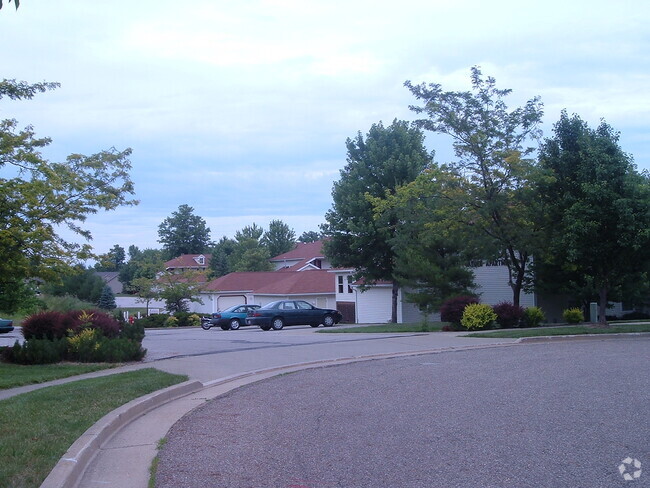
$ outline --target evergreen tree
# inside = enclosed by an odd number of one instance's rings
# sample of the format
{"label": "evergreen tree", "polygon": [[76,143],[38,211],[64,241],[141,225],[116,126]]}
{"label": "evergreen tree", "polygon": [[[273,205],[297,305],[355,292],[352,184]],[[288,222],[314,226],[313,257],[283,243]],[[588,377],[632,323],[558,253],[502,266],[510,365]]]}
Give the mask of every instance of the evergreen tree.
{"label": "evergreen tree", "polygon": [[194,215],[194,209],[185,204],[179,206],[178,210],[174,212],[160,224],[158,230],[159,240],[167,254],[168,259],[172,259],[184,254],[198,254],[205,253],[210,246],[210,229],[208,228],[204,219],[198,216]]}
{"label": "evergreen tree", "polygon": [[98,307],[105,310],[112,310],[118,307],[116,306],[115,296],[111,288],[107,284],[103,289],[100,297],[98,303]]}

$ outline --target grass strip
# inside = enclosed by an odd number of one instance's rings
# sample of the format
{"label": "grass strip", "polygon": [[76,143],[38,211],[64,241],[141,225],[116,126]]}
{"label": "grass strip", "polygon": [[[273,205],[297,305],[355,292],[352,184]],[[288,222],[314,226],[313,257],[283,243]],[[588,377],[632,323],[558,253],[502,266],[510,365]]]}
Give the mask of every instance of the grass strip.
{"label": "grass strip", "polygon": [[321,333],[402,333],[425,332],[439,332],[447,322],[433,322],[429,323],[419,323],[397,324],[390,323],[386,324],[375,325],[345,328],[328,328],[317,330]]}
{"label": "grass strip", "polygon": [[519,330],[515,329],[500,330],[488,332],[467,334],[465,337],[485,338],[514,338],[537,337],[568,335],[601,334],[635,333],[644,332],[650,332],[650,323],[638,323],[634,324],[612,325],[608,327],[585,326],[544,327],[540,328]]}
{"label": "grass strip", "polygon": [[6,363],[0,363],[0,390],[41,383],[54,380],[121,366],[121,364],[115,363],[61,363],[45,365],[22,365]]}
{"label": "grass strip", "polygon": [[39,486],[72,444],[90,427],[109,412],[136,398],[187,380],[186,376],[168,374],[151,368],[97,378],[77,381],[62,385],[48,387],[0,401],[0,479],[3,487],[22,488]]}

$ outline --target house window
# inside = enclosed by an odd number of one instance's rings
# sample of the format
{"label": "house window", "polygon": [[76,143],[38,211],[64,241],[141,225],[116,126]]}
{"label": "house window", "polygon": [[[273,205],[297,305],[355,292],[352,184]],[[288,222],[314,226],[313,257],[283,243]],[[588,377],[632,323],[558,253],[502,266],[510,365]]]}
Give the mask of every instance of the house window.
{"label": "house window", "polygon": [[343,294],[344,292],[344,277],[342,276],[338,276],[338,292],[339,294]]}
{"label": "house window", "polygon": [[201,255],[196,258],[196,262],[200,265],[205,265],[205,257],[202,255]]}
{"label": "house window", "polygon": [[352,292],[353,294],[353,290],[350,284],[350,280],[348,276],[346,279],[347,283],[347,293],[351,294]]}

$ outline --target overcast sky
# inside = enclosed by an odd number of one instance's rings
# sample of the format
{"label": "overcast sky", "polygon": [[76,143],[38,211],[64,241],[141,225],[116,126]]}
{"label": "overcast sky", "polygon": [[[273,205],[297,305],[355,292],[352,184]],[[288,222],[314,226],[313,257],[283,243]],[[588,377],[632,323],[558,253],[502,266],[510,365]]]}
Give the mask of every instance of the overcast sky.
{"label": "overcast sky", "polygon": [[[445,90],[469,90],[470,66],[479,65],[485,75],[495,76],[498,87],[514,89],[508,103],[512,108],[539,94],[545,106],[544,135],[549,137],[562,109],[578,114],[594,128],[602,117],[621,134],[621,147],[633,156],[639,170],[650,169],[650,1],[556,1],[404,0],[397,2],[354,0],[241,0],[237,1],[105,0],[82,1],[22,0],[18,10],[6,2],[0,13],[0,78],[60,82],[62,87],[25,102],[1,101],[0,118],[17,118],[21,126],[32,124],[37,134],[54,139],[45,154],[54,161],[73,153],[91,154],[111,147],[132,149],[132,175],[140,205],[90,217],[85,226],[93,232],[95,251],[103,253],[115,245],[159,248],[157,226],[182,204],[189,204],[209,225],[213,241],[254,222],[266,228],[270,219],[284,219],[298,234],[317,229],[331,205],[331,189],[346,161],[345,139],[381,120],[388,126],[394,118],[414,120],[407,105],[418,103],[403,85],[404,81],[441,83]],[[427,134],[427,144],[441,163],[452,158],[451,140]]]}

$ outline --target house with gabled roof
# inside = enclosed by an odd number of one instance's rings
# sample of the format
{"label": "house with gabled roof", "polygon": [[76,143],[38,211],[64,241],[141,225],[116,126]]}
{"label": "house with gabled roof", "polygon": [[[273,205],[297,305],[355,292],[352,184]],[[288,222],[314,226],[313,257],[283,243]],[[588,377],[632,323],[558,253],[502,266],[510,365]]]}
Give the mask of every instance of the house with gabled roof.
{"label": "house with gabled roof", "polygon": [[168,261],[164,265],[166,271],[178,272],[179,273],[189,271],[204,271],[208,270],[211,258],[211,254],[184,254],[180,256]]}
{"label": "house with gabled roof", "polygon": [[316,270],[325,269],[331,269],[330,261],[325,257],[322,249],[323,243],[322,240],[306,243],[297,243],[294,249],[278,256],[271,258],[270,262],[274,265],[275,270],[294,271]]}

